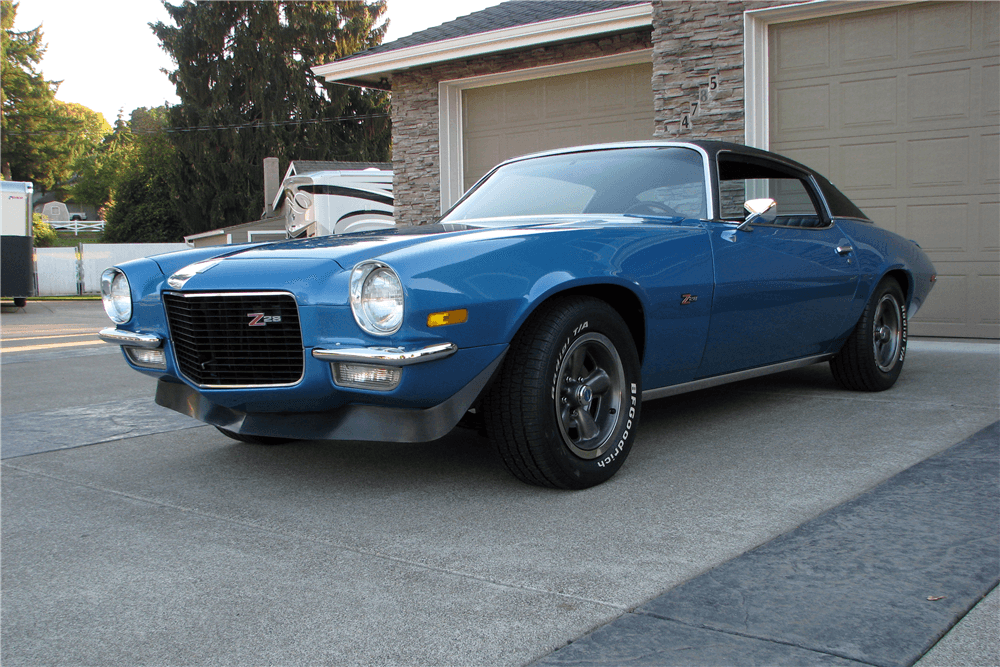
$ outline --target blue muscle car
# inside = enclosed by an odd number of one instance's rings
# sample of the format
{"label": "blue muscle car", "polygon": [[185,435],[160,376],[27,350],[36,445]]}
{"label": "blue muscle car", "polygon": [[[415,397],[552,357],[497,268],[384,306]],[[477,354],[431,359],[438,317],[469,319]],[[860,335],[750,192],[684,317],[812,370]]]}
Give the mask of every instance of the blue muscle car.
{"label": "blue muscle car", "polygon": [[121,345],[131,367],[159,378],[156,403],[214,425],[231,438],[252,443],[279,443],[294,439],[429,441],[447,434],[461,419],[479,419],[511,472],[525,482],[560,488],[584,488],[606,481],[622,466],[637,435],[641,402],[828,360],[835,379],[848,389],[875,391],[891,388],[903,367],[908,319],[919,309],[935,281],[934,268],[917,244],[877,227],[825,178],[799,163],[762,151],[730,143],[700,141],[627,143],[558,150],[506,161],[490,172],[435,224],[266,244],[197,249],[129,262],[104,272],[104,305],[117,326],[100,332],[104,340]]}

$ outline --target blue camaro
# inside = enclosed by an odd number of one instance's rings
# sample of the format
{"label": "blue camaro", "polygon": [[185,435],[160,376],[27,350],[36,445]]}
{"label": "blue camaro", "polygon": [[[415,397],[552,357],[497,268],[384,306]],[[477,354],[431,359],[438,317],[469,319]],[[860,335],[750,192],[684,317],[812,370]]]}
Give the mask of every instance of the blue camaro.
{"label": "blue camaro", "polygon": [[133,261],[105,271],[102,283],[105,308],[117,327],[100,332],[104,340],[121,345],[128,364],[159,379],[156,403],[207,422],[238,441],[272,444],[297,439],[428,441],[444,436],[464,418],[480,420],[510,471],[525,482],[560,488],[584,488],[606,481],[622,466],[636,437],[642,401],[829,360],[835,380],[848,389],[878,391],[891,388],[903,367],[909,318],[920,308],[935,281],[934,268],[917,244],[877,227],[825,178],[800,164],[767,152],[729,143],[700,141],[628,143],[565,149],[510,160],[493,169],[435,224],[266,244],[203,248]]}

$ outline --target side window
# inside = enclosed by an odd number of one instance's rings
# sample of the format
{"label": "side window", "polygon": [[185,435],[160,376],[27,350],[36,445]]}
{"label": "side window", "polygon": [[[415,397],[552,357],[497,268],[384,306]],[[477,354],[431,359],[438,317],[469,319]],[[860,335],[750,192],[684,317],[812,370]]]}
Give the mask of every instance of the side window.
{"label": "side window", "polygon": [[791,224],[795,226],[814,227],[820,226],[822,220],[807,182],[796,174],[777,165],[766,164],[764,160],[748,160],[740,156],[727,157],[719,155],[720,199],[720,217],[726,220],[741,221],[745,218],[743,203],[749,199],[768,198],[776,201],[778,218],[774,224]]}

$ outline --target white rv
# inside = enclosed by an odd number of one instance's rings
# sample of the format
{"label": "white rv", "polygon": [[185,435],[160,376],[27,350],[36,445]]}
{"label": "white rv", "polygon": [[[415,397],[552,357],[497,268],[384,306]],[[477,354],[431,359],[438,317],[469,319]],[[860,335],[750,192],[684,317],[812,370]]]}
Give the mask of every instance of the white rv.
{"label": "white rv", "polygon": [[326,169],[308,170],[308,163],[292,163],[271,206],[275,216],[283,218],[288,236],[292,238],[320,236],[394,227],[392,183],[393,174],[390,169],[371,168],[359,169]]}
{"label": "white rv", "polygon": [[260,220],[186,236],[184,240],[190,247],[196,247],[319,236],[394,227],[392,185],[393,173],[389,163],[293,161],[279,185],[278,159],[266,158],[264,162],[265,206]]}

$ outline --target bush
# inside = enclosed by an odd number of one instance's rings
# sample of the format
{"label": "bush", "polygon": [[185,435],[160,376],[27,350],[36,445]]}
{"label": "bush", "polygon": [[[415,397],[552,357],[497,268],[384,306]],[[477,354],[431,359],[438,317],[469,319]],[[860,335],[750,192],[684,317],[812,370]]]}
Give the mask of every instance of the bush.
{"label": "bush", "polygon": [[57,243],[57,234],[53,228],[48,224],[46,217],[39,213],[33,213],[33,227],[34,247],[51,247]]}

